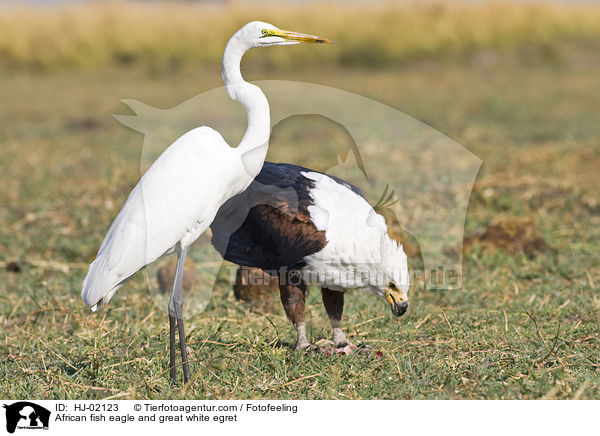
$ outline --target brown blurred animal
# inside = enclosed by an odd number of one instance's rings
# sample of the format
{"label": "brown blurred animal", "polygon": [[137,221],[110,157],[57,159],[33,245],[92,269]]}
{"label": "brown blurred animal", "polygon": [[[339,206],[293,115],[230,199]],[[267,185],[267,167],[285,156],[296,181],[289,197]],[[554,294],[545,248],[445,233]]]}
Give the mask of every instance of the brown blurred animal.
{"label": "brown blurred animal", "polygon": [[[177,259],[173,257],[158,270],[157,277],[159,289],[160,293],[170,293],[174,282],[177,263]],[[190,292],[199,282],[199,278],[196,269],[196,265],[194,261],[188,258],[184,267],[184,274],[182,288],[184,292]]]}
{"label": "brown blurred animal", "polygon": [[553,250],[538,232],[533,219],[527,217],[525,218],[513,218],[503,219],[491,224],[481,233],[466,237],[463,243],[463,251],[470,251],[476,244],[480,245],[483,249],[489,251],[497,249],[501,249],[508,253],[513,255],[522,253],[531,258],[544,252]]}
{"label": "brown blurred animal", "polygon": [[236,279],[233,288],[236,299],[248,303],[251,309],[260,312],[277,313],[281,312],[281,307],[278,281],[278,277],[271,276],[258,268],[246,267],[240,266],[236,273]]}

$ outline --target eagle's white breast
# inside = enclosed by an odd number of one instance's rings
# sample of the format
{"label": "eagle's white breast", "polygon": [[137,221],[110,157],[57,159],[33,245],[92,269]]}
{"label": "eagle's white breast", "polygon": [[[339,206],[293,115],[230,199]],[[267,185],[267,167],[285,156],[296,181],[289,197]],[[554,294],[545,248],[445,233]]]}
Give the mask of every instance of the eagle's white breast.
{"label": "eagle's white breast", "polygon": [[381,263],[381,247],[382,239],[387,237],[387,228],[384,218],[375,212],[371,205],[362,197],[346,186],[323,174],[312,172],[302,172],[304,176],[315,182],[315,187],[309,191],[313,202],[308,208],[311,219],[319,231],[325,231],[327,245],[320,251],[305,257],[307,266],[303,269],[306,282],[320,284],[333,289],[344,290],[350,288],[368,287],[373,280],[371,276]]}

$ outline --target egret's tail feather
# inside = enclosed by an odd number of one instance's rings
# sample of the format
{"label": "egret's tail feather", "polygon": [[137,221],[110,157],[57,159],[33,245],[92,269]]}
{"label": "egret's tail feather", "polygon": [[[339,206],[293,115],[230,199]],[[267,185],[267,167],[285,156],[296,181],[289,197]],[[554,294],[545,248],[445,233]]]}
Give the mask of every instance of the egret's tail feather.
{"label": "egret's tail feather", "polygon": [[91,265],[85,278],[82,284],[81,296],[85,304],[91,308],[92,312],[96,312],[98,310],[111,299],[114,294],[125,282],[122,282],[108,289],[106,289],[104,277],[101,276],[104,269],[98,266],[99,259],[96,259]]}

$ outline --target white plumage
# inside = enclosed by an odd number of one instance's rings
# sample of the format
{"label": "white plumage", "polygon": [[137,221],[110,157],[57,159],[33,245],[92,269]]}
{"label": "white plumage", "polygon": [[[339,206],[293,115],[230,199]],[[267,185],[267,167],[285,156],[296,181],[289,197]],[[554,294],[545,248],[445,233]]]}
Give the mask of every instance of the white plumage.
{"label": "white plumage", "polygon": [[117,289],[142,267],[153,262],[164,254],[172,253],[179,243],[187,247],[208,228],[218,209],[230,196],[244,189],[251,180],[248,176],[240,178],[238,174],[245,174],[240,157],[234,149],[230,148],[218,132],[208,127],[200,127],[185,134],[169,147],[152,165],[134,188],[108,231],[96,258],[91,264],[82,288],[82,299],[95,311],[103,304],[107,303]]}
{"label": "white plumage", "polygon": [[281,30],[268,23],[255,21],[246,25],[232,36],[225,49],[223,60],[223,77],[228,95],[234,100],[240,102],[247,112],[248,127],[240,144],[232,149],[217,132],[207,127],[200,127],[185,134],[168,147],[142,177],[131,193],[109,230],[83,282],[82,295],[84,302],[95,310],[109,301],[116,291],[140,269],[164,254],[177,251],[178,260],[174,286],[169,307],[171,334],[171,377],[175,379],[174,328],[176,322],[179,332],[185,382],[190,379],[183,326],[181,286],[187,248],[208,228],[220,206],[230,198],[246,189],[261,169],[266,155],[270,132],[270,118],[268,101],[259,88],[243,80],[240,69],[241,58],[247,50],[256,47],[296,44],[302,42],[330,42],[323,38]]}
{"label": "white plumage", "polygon": [[318,230],[324,231],[327,243],[322,250],[305,257],[306,265],[303,269],[305,281],[309,283],[324,285],[331,289],[341,291],[356,288],[367,288],[379,295],[383,296],[389,282],[394,282],[404,294],[408,292],[409,286],[407,259],[402,247],[389,237],[384,217],[376,213],[372,206],[362,197],[347,186],[323,174],[315,172],[303,172],[302,175],[315,182],[314,188],[309,191],[314,204],[307,207],[313,222]]}

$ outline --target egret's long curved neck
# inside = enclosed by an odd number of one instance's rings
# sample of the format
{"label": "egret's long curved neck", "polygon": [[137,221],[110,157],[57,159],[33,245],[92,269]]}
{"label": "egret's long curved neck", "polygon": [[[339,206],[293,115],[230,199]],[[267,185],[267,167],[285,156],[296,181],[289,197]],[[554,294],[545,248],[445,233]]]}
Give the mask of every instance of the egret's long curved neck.
{"label": "egret's long curved neck", "polygon": [[244,136],[237,149],[248,174],[252,180],[260,172],[267,152],[270,133],[270,113],[268,101],[260,88],[245,81],[241,75],[240,64],[242,56],[250,47],[243,43],[236,33],[227,44],[223,58],[223,70],[222,75],[228,95],[234,100],[240,102],[247,112],[248,127]]}

